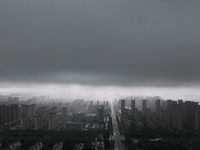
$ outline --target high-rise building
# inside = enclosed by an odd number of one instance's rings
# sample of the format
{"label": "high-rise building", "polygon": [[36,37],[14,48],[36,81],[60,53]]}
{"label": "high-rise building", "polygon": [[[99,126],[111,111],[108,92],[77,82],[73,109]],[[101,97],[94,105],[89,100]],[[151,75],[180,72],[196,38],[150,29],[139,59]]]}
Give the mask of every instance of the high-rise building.
{"label": "high-rise building", "polygon": [[131,102],[131,113],[134,120],[135,118],[135,99],[132,99]]}
{"label": "high-rise building", "polygon": [[167,110],[171,110],[172,106],[172,100],[167,100]]}
{"label": "high-rise building", "polygon": [[121,119],[125,124],[126,120],[125,118],[126,118],[125,114],[126,116],[125,109],[125,100],[123,100],[125,99],[121,100]]}
{"label": "high-rise building", "polygon": [[37,115],[36,117],[35,115],[35,130],[38,130],[42,128],[42,119],[41,115]]}
{"label": "high-rise building", "polygon": [[164,116],[164,107],[162,107],[164,106],[160,107],[160,119],[163,120]]}
{"label": "high-rise building", "polygon": [[48,123],[48,129],[51,130],[55,130],[56,128],[56,113],[51,112],[50,114],[49,112]]}
{"label": "high-rise building", "polygon": [[151,110],[152,109],[148,108],[146,110],[146,120],[149,121],[151,120]]}
{"label": "high-rise building", "polygon": [[104,122],[104,106],[99,106],[97,110],[97,118],[98,122]]}
{"label": "high-rise building", "polygon": [[12,121],[17,121],[20,117],[20,109],[18,105],[16,104],[13,104],[9,105],[0,105],[0,124],[8,123]]}
{"label": "high-rise building", "polygon": [[142,100],[142,112],[145,117],[146,115],[146,99],[144,100]]}
{"label": "high-rise building", "polygon": [[140,121],[139,116],[139,111],[137,107],[135,110],[135,120],[136,122]]}
{"label": "high-rise building", "polygon": [[27,105],[27,113],[28,117],[31,117],[32,116],[32,112],[31,105]]}
{"label": "high-rise building", "polygon": [[183,104],[183,100],[179,99],[178,102],[178,104]]}
{"label": "high-rise building", "polygon": [[198,107],[198,102],[186,101],[184,105],[183,106],[184,113],[183,116],[183,122],[186,128],[191,129],[195,129],[195,123],[196,109],[197,105]]}
{"label": "high-rise building", "polygon": [[20,115],[20,116],[27,115],[28,115],[28,108],[26,104],[21,104]]}
{"label": "high-rise building", "polygon": [[195,113],[195,130],[199,130],[200,128],[200,107],[199,104],[196,108]]}
{"label": "high-rise building", "polygon": [[161,119],[160,114],[160,99],[157,99],[156,102],[156,117],[157,119]]}
{"label": "high-rise building", "polygon": [[66,121],[67,117],[67,109],[68,108],[64,107],[62,109],[62,116],[64,117],[64,121]]}
{"label": "high-rise building", "polygon": [[20,110],[18,105],[16,104],[11,104],[13,105],[9,105],[9,122],[12,121],[17,121],[20,117]]}
{"label": "high-rise building", "polygon": [[0,105],[0,124],[8,123],[9,121],[9,105]]}
{"label": "high-rise building", "polygon": [[30,107],[31,111],[31,116],[35,116],[36,115],[35,104],[33,104],[29,105],[32,107]]}
{"label": "high-rise building", "polygon": [[24,130],[28,129],[28,116],[26,115],[22,115],[20,121],[21,125],[21,129]]}
{"label": "high-rise building", "polygon": [[172,121],[171,119],[172,126],[179,130],[182,130],[183,128],[183,117],[182,113],[183,115],[182,110],[182,106],[178,104],[174,104],[172,107],[172,115],[173,113],[172,117]]}
{"label": "high-rise building", "polygon": [[40,107],[38,110],[39,116],[40,114],[42,118],[45,118],[46,114],[46,109],[45,111],[46,107]]}
{"label": "high-rise building", "polygon": [[52,113],[56,113],[57,112],[57,108],[56,107],[52,107],[51,110]]}

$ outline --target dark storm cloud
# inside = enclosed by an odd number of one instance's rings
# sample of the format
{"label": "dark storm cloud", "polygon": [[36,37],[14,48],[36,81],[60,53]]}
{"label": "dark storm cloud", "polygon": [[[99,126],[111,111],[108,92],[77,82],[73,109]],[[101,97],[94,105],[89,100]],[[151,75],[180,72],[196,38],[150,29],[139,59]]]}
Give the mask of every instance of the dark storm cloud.
{"label": "dark storm cloud", "polygon": [[200,1],[195,1],[179,0],[175,1],[153,0],[145,1],[141,0],[127,1],[107,1],[103,0],[99,1],[91,1],[87,0],[81,1],[70,0],[66,1],[46,0],[22,1],[18,0],[14,1],[2,1],[0,3],[0,81],[7,81],[71,83],[99,85],[116,85],[169,86],[173,86],[189,84],[199,84],[200,80],[200,71],[199,67],[200,61],[200,9],[199,11]]}

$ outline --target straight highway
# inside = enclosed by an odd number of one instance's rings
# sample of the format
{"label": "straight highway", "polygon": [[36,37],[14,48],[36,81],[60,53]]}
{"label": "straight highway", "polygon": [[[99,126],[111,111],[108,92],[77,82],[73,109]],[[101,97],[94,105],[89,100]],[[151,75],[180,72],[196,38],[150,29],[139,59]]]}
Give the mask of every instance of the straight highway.
{"label": "straight highway", "polygon": [[113,128],[113,135],[112,139],[115,141],[114,144],[114,150],[125,150],[122,143],[122,136],[120,134],[117,121],[116,119],[116,115],[113,103],[111,103],[111,113]]}

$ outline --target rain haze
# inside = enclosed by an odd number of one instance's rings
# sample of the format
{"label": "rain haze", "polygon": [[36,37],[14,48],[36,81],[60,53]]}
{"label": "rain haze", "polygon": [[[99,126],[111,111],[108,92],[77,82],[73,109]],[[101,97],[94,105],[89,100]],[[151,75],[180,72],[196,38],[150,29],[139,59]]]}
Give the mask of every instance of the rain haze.
{"label": "rain haze", "polygon": [[170,0],[150,0],[146,1],[142,0],[127,1],[113,0],[108,1],[104,0],[99,1],[95,0],[68,0],[66,1],[46,0],[22,1],[0,0],[0,94],[8,93],[27,92],[42,92],[47,93],[58,92],[65,92],[69,94],[73,97],[83,97],[93,99],[103,99],[131,95],[135,96],[139,95],[144,96],[160,96],[164,98],[181,98],[189,100],[199,100],[200,96],[199,92],[200,88],[200,25],[200,1],[192,0],[178,0],[174,1]]}

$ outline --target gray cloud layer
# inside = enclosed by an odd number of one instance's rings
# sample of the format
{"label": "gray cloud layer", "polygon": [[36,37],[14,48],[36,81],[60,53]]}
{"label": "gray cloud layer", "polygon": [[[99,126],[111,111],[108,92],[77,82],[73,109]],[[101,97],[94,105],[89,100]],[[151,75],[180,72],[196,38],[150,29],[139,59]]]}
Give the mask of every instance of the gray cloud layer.
{"label": "gray cloud layer", "polygon": [[117,85],[164,86],[174,86],[200,83],[200,28],[200,1],[176,0],[177,1],[167,0],[151,0],[145,1],[141,0],[127,1],[109,0],[93,1],[85,0],[84,1],[76,0],[61,1],[49,0],[21,1],[1,0],[0,6],[0,81],[8,81],[70,83],[98,85]]}

